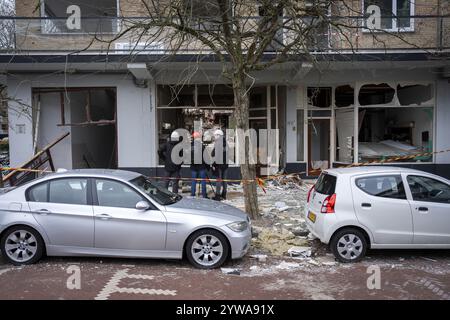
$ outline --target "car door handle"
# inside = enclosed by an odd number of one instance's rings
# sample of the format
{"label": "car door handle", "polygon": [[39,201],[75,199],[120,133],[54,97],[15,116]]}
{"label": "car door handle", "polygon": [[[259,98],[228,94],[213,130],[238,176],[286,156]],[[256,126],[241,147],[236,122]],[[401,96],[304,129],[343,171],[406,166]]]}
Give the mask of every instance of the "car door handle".
{"label": "car door handle", "polygon": [[108,220],[112,218],[112,216],[108,214],[99,214],[97,215],[96,216],[96,217],[101,219],[104,220]]}
{"label": "car door handle", "polygon": [[361,203],[361,207],[368,208],[370,208],[372,206],[371,203]]}
{"label": "car door handle", "polygon": [[46,209],[40,209],[35,212],[38,214],[43,215],[47,215],[51,213],[52,212]]}
{"label": "car door handle", "polygon": [[428,212],[428,208],[426,207],[419,207],[416,209],[420,212],[427,213]]}

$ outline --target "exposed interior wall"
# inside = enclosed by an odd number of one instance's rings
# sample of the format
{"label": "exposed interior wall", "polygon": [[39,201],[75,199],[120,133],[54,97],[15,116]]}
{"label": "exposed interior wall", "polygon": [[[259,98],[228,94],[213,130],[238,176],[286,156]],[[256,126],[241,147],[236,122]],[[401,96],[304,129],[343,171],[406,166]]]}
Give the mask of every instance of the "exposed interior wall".
{"label": "exposed interior wall", "polygon": [[[442,150],[446,150],[450,149],[450,125],[450,79],[442,79],[437,82],[436,101],[436,140],[435,145],[437,151]],[[445,153],[437,154],[435,158],[437,163],[450,163],[450,151]]]}
{"label": "exposed interior wall", "polygon": [[[40,112],[38,133],[37,146],[37,150],[40,150],[50,143],[51,143],[63,134],[71,131],[70,127],[57,126],[61,123],[61,103],[60,93],[44,93],[40,94]],[[57,144],[50,150],[55,168],[59,168],[72,169],[72,154],[71,147],[72,135],[69,135]],[[70,108],[65,108],[65,118],[67,122],[71,121]]]}
{"label": "exposed interior wall", "polygon": [[433,128],[432,126],[434,117],[432,108],[415,108],[401,109],[395,108],[395,109],[387,111],[387,117],[390,118],[398,119],[398,121],[407,122],[413,123],[412,134],[413,139],[412,144],[419,147],[422,147],[422,133],[428,132],[429,141],[433,142]]}
{"label": "exposed interior wall", "polygon": [[[79,126],[72,127],[72,168],[115,168],[115,144],[116,134],[114,125],[106,125],[102,126],[92,125],[79,127]],[[70,105],[71,121],[74,123],[80,123],[86,121],[85,104],[86,106],[86,92],[70,92]],[[91,108],[102,105],[114,108],[114,101],[103,91],[91,91]]]}

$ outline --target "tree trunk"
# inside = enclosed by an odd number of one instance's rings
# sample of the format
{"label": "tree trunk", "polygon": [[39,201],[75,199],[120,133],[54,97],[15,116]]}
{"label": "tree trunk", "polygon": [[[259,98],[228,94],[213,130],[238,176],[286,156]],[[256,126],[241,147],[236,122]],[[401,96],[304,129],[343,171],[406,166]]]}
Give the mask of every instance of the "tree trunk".
{"label": "tree trunk", "polygon": [[[245,201],[245,210],[251,219],[258,219],[259,215],[257,193],[257,182],[255,181],[256,175],[256,168],[255,164],[251,164],[249,160],[249,143],[246,138],[244,150],[240,149],[240,152],[244,152],[245,156],[244,158],[245,162],[240,164],[241,177],[243,180],[243,189]],[[249,98],[247,88],[245,84],[245,75],[237,76],[233,79],[234,100],[236,108],[235,112],[236,126],[237,129],[242,129],[243,132],[247,132],[249,128]],[[251,180],[251,182],[247,181]]]}

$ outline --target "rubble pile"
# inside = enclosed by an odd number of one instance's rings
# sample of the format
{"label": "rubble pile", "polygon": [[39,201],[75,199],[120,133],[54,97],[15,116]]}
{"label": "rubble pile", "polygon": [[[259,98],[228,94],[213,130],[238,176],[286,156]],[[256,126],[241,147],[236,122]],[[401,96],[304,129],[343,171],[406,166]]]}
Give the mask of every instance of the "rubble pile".
{"label": "rubble pile", "polygon": [[308,245],[308,241],[306,237],[297,237],[291,232],[285,229],[269,228],[262,228],[254,227],[258,230],[257,233],[257,237],[253,238],[252,245],[256,248],[265,251],[269,252],[273,255],[285,255],[291,247],[296,246],[304,246]]}
{"label": "rubble pile", "polygon": [[[254,236],[253,243],[254,248],[275,255],[289,255],[288,250],[293,247],[303,247],[308,246],[308,232],[304,215],[307,194],[314,181],[305,181],[299,178],[298,175],[288,175],[286,176],[280,176],[266,182],[265,193],[260,187],[258,190],[258,198],[260,219],[253,221]],[[238,185],[233,185],[229,190],[230,197],[224,202],[242,209],[245,209],[244,199],[242,195],[242,187]]]}
{"label": "rubble pile", "polygon": [[280,189],[300,189],[300,188],[303,184],[303,180],[301,179],[299,174],[293,173],[294,174],[283,175],[274,177],[268,182],[269,186],[276,187]]}

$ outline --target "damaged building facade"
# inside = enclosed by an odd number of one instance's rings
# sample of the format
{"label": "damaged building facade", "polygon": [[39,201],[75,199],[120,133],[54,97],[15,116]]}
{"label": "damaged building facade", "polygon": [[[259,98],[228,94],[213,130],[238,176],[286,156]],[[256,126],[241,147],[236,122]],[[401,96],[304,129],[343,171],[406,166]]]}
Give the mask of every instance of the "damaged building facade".
{"label": "damaged building facade", "polygon": [[[86,15],[112,17],[98,21],[91,19],[81,32],[74,32],[58,21],[45,18],[67,16],[65,2],[52,0],[16,0],[15,10],[17,17],[30,17],[14,20],[14,46],[1,48],[0,59],[1,84],[7,88],[9,103],[8,117],[11,166],[18,166],[30,159],[34,153],[66,132],[71,134],[51,150],[56,168],[120,168],[138,171],[151,175],[162,175],[163,169],[157,151],[160,144],[165,142],[173,130],[179,128],[193,129],[194,121],[201,121],[203,128],[234,128],[234,98],[231,85],[221,76],[222,66],[212,55],[205,55],[199,62],[198,55],[185,51],[164,58],[164,45],[156,43],[139,50],[144,45],[119,39],[108,48],[104,42],[93,42],[89,34],[93,31],[107,37],[117,33],[121,26],[114,17],[139,17],[140,8],[137,0],[97,0],[95,9],[85,0],[72,0]],[[320,48],[311,49],[316,62],[290,61],[251,75],[255,80],[250,93],[250,127],[257,129],[279,129],[280,164],[276,169],[312,176],[327,168],[362,162],[374,161],[416,168],[450,177],[450,152],[437,152],[450,149],[450,22],[448,1],[361,0],[353,1],[362,16],[369,5],[377,5],[393,17],[381,19],[381,28],[402,36],[407,41],[387,37],[380,43],[362,28],[352,32],[353,48],[345,48],[330,29],[320,31]],[[233,176],[240,174],[237,166],[232,166]]]}

